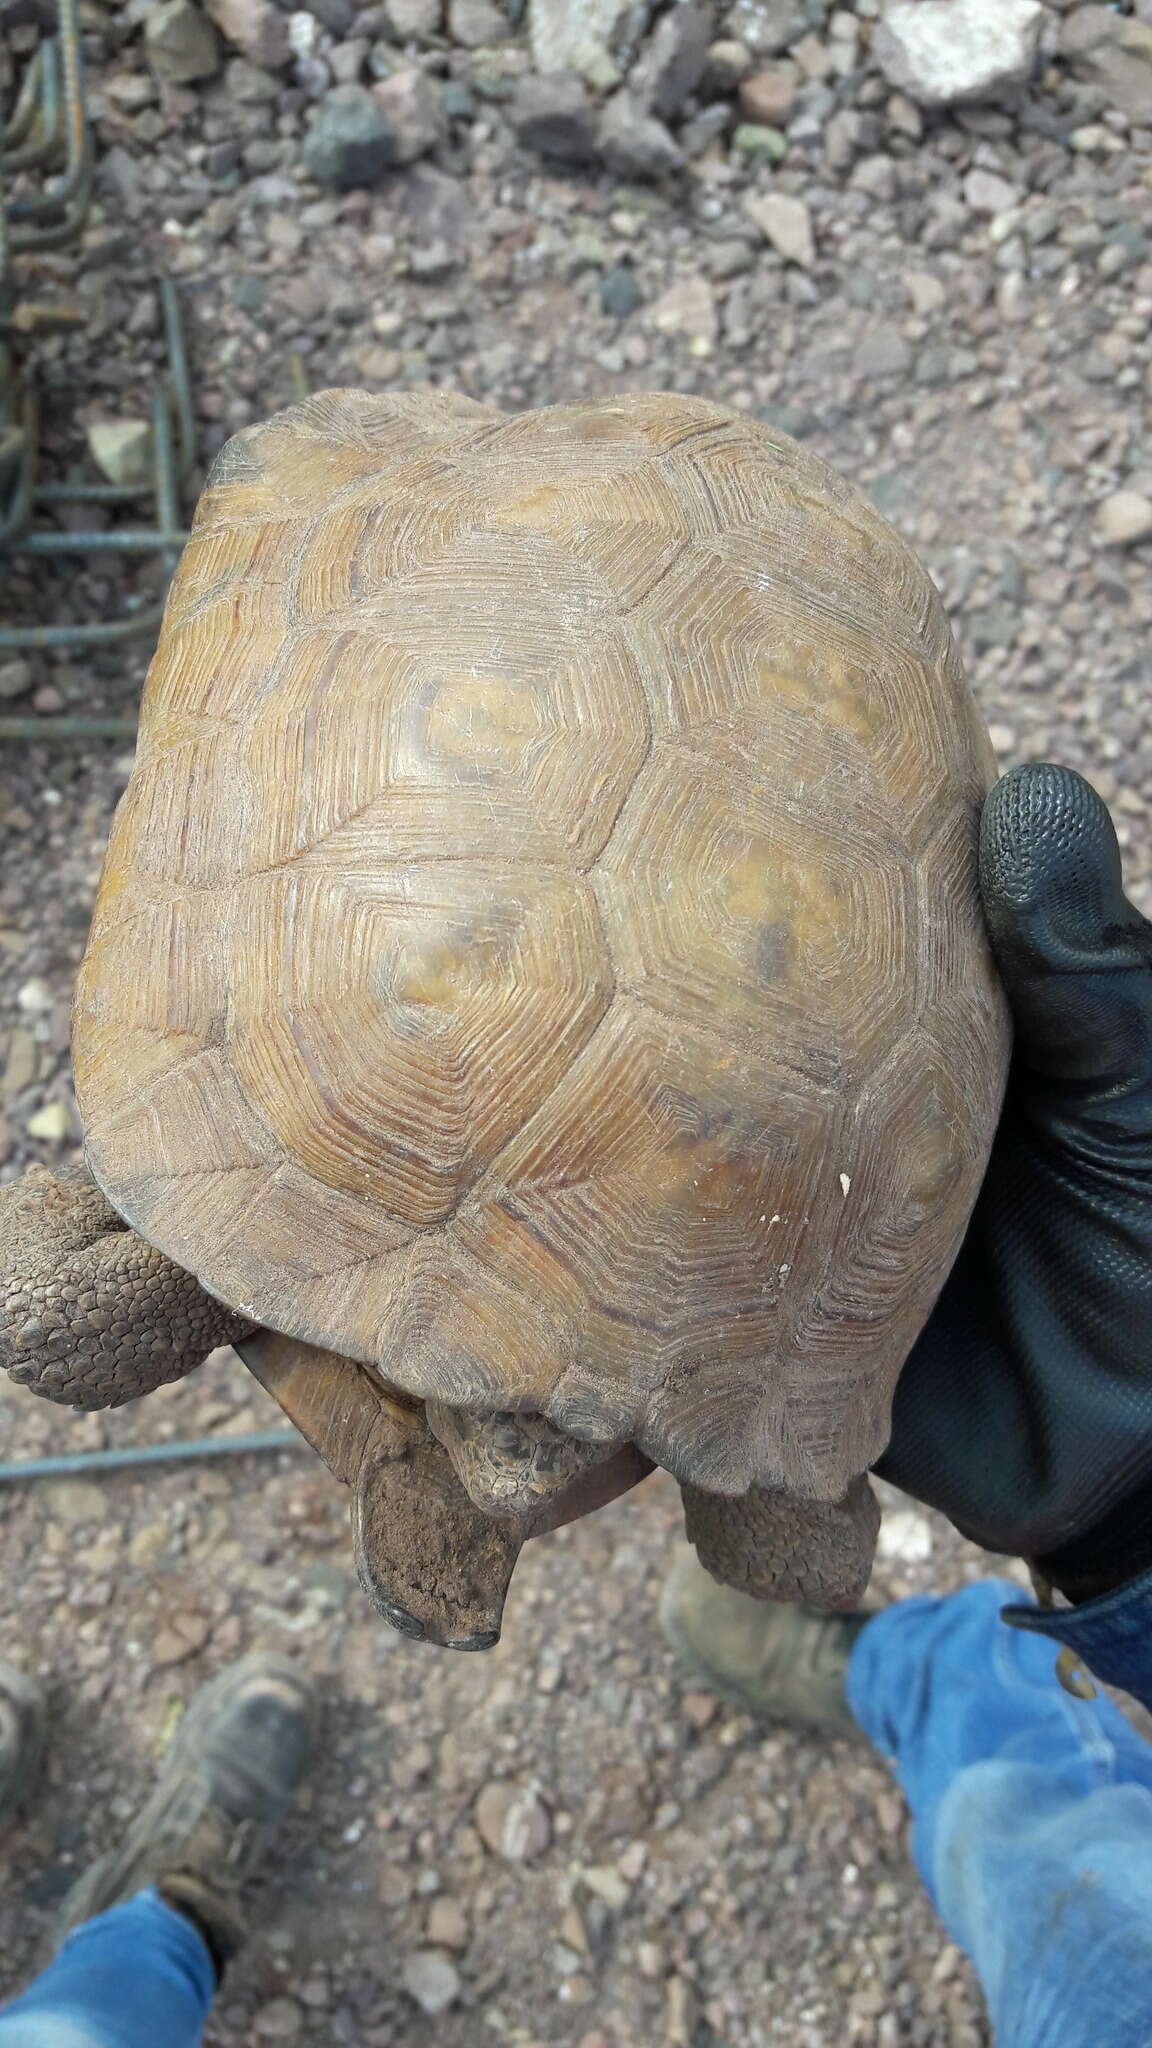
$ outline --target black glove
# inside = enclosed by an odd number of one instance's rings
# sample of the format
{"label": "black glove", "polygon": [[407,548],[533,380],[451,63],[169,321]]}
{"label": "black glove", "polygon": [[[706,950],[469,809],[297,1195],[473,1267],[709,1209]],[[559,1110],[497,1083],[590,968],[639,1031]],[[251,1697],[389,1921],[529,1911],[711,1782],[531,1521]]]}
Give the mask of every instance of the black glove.
{"label": "black glove", "polygon": [[981,827],[981,885],[987,923],[1016,1023],[1015,1047],[1005,1106],[986,1177],[961,1252],[896,1388],[891,1444],[875,1468],[882,1477],[945,1513],[963,1534],[991,1550],[1023,1556],[1074,1601],[1094,1597],[1152,1565],[1152,926],[1124,897],[1116,836],[1105,805],[1073,771],[1041,764],[1014,770],[987,797]]}

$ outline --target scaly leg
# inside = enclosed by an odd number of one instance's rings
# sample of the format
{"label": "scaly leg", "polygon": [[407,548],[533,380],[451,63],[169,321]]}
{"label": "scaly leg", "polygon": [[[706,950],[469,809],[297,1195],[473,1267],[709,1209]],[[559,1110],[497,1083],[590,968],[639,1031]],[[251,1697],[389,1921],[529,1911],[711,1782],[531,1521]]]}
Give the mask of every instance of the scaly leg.
{"label": "scaly leg", "polygon": [[53,1172],[38,1165],[0,1191],[0,1363],[14,1380],[44,1398],[82,1410],[116,1407],[191,1373],[213,1349],[255,1328],[207,1293],[193,1276],[162,1255],[125,1224],[81,1167]]}
{"label": "scaly leg", "polygon": [[880,1519],[880,1508],[865,1474],[853,1480],[842,1500],[833,1503],[801,1499],[781,1491],[753,1487],[743,1496],[720,1496],[684,1483],[681,1487],[687,1535],[702,1563],[717,1581],[759,1598],[805,1604],[824,1609],[854,1608],[868,1584]]}

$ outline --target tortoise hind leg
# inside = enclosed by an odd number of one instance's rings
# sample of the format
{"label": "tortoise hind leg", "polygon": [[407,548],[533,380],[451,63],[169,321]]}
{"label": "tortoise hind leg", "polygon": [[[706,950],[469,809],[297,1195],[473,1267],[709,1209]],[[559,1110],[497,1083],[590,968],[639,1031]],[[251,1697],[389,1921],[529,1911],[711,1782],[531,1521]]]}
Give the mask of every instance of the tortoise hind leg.
{"label": "tortoise hind leg", "polygon": [[801,1603],[824,1609],[854,1608],[868,1585],[881,1511],[866,1475],[859,1475],[839,1502],[805,1500],[780,1491],[754,1487],[742,1496],[721,1496],[684,1483],[681,1488],[687,1534],[703,1565],[716,1580],[758,1598]]}
{"label": "tortoise hind leg", "polygon": [[253,1330],[254,1325],[209,1295],[193,1276],[162,1255],[125,1224],[81,1167],[53,1172],[38,1165],[0,1191],[0,1363],[17,1383],[54,1402],[89,1410],[116,1407],[192,1372],[213,1349]]}

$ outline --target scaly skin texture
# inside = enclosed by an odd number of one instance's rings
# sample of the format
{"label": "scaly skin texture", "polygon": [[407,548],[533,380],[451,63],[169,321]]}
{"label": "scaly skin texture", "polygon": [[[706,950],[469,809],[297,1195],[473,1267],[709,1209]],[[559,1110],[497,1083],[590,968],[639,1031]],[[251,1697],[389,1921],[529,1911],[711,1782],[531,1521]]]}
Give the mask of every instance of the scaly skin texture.
{"label": "scaly skin texture", "polygon": [[0,1191],[0,1362],[14,1381],[49,1400],[84,1411],[115,1407],[189,1374],[216,1347],[251,1332],[255,1326],[207,1294],[196,1280],[127,1227],[81,1167],[52,1172],[38,1165]]}
{"label": "scaly skin texture", "polygon": [[687,1484],[681,1486],[687,1537],[696,1549],[701,1563],[719,1582],[759,1598],[808,1604],[823,1609],[853,1608],[868,1585],[880,1516],[879,1506],[866,1475],[855,1479],[840,1502],[809,1501],[756,1486],[740,1497],[722,1497]]}
{"label": "scaly skin texture", "polygon": [[448,1452],[460,1480],[474,1503],[490,1514],[528,1519],[539,1512],[550,1498],[603,1463],[620,1447],[611,1444],[578,1442],[539,1414],[502,1411],[492,1415],[476,1415],[433,1401],[426,1406],[429,1426]]}

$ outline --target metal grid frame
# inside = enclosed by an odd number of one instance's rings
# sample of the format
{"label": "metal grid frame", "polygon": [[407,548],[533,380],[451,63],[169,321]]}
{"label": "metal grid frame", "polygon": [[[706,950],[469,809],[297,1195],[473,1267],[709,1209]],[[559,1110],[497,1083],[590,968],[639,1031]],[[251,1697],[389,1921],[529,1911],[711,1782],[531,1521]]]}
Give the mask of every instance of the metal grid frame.
{"label": "metal grid frame", "polygon": [[[147,485],[40,481],[39,413],[33,342],[37,326],[59,325],[59,313],[22,300],[14,266],[17,256],[61,247],[75,240],[84,226],[91,191],[93,151],[84,98],[78,0],[56,0],[57,33],[42,38],[24,71],[12,113],[0,127],[0,583],[7,559],[29,557],[143,553],[157,556],[170,576],[187,536],[180,524],[180,490],[193,462],[195,439],[187,356],[178,298],[171,280],[161,279],[160,292],[167,366],[152,396],[152,475]],[[163,600],[112,620],[0,628],[0,654],[26,649],[88,648],[156,630],[163,612]],[[72,531],[39,522],[38,515],[62,504],[114,506],[136,503],[149,496],[152,524]],[[69,721],[4,720],[0,732],[15,738],[15,727],[36,724],[46,737]],[[105,723],[123,730],[122,721],[85,721],[96,731]]]}

